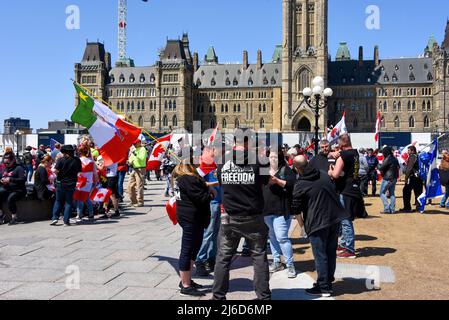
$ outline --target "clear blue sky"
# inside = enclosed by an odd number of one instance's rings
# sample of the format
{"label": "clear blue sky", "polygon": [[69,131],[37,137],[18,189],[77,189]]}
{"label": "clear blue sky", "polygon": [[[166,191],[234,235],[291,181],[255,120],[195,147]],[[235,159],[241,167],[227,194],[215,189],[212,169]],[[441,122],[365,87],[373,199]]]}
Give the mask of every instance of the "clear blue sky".
{"label": "clear blue sky", "polygon": [[[12,116],[31,119],[32,128],[46,127],[48,120],[70,118],[74,102],[74,93],[70,80],[73,76],[74,63],[81,60],[86,40],[94,41],[98,39],[104,42],[115,63],[117,55],[117,0],[77,0],[35,1],[25,0],[21,1],[10,1],[0,12],[0,38],[2,42],[0,52],[1,74],[0,126],[3,130],[3,119]],[[214,45],[221,62],[241,62],[243,49],[248,49],[251,61],[256,60],[256,51],[260,48],[263,52],[265,61],[270,59],[275,45],[282,43],[282,0],[151,0],[147,3],[137,0],[128,0],[128,55],[135,59],[137,65],[151,65],[156,61],[158,49],[164,46],[167,37],[176,39],[185,31],[189,32],[192,51],[198,51],[203,58],[209,45]],[[329,36],[330,54],[334,57],[340,41],[348,42],[352,56],[356,58],[359,45],[364,45],[366,58],[372,58],[374,45],[379,44],[381,58],[416,56],[422,53],[430,35],[434,35],[441,44],[449,11],[449,2],[445,0],[412,1],[406,0],[329,0]],[[81,30],[67,30],[65,26],[67,5],[78,5],[81,12]],[[374,4],[380,8],[381,28],[375,31],[365,28],[366,6]]]}

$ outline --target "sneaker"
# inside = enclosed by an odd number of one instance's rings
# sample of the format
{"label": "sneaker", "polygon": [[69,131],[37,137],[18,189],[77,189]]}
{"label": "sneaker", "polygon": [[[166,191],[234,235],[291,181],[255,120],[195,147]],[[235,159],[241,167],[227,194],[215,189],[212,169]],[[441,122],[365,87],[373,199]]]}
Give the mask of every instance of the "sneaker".
{"label": "sneaker", "polygon": [[180,295],[186,297],[190,296],[193,297],[201,297],[205,296],[205,293],[198,291],[198,289],[197,289],[192,286],[191,286],[187,288],[182,287],[180,291]]}
{"label": "sneaker", "polygon": [[410,209],[407,209],[403,208],[399,210],[399,213],[411,213],[414,212]]}
{"label": "sneaker", "polygon": [[274,262],[270,265],[269,269],[270,273],[274,273],[284,270],[284,265],[280,262]]}
{"label": "sneaker", "polygon": [[323,290],[319,287],[318,286],[314,286],[313,288],[305,290],[306,294],[307,294],[311,296],[327,297],[331,297],[333,293],[333,292],[329,290]]}
{"label": "sneaker", "polygon": [[82,223],[83,221],[83,219],[79,217],[76,219],[76,223]]}
{"label": "sneaker", "polygon": [[[195,288],[196,289],[203,289],[204,287],[205,286],[195,283],[192,279],[191,282],[191,287]],[[179,289],[182,289],[183,287],[182,282],[180,282],[179,285]]]}
{"label": "sneaker", "polygon": [[109,220],[110,218],[107,214],[103,214],[103,215],[99,217],[99,220]]}
{"label": "sneaker", "polygon": [[337,247],[337,253],[339,253],[346,250],[344,249],[346,248],[344,248],[339,245]]}
{"label": "sneaker", "polygon": [[208,277],[210,274],[205,267],[205,264],[203,263],[196,263],[196,270],[195,275],[199,277]]}
{"label": "sneaker", "polygon": [[296,270],[294,266],[295,265],[290,265],[292,266],[287,266],[287,270],[288,270],[287,274],[289,279],[297,278],[296,277],[297,275]]}
{"label": "sneaker", "polygon": [[355,259],[356,257],[355,253],[353,253],[347,250],[345,250],[337,254],[338,259],[339,258],[346,259]]}
{"label": "sneaker", "polygon": [[59,221],[57,220],[53,220],[50,225],[51,226],[56,226]]}
{"label": "sneaker", "polygon": [[115,211],[115,213],[110,217],[115,218],[119,218],[121,215],[119,210]]}
{"label": "sneaker", "polygon": [[18,221],[16,217],[15,219],[13,219],[9,222],[9,226],[15,225],[19,222]]}
{"label": "sneaker", "polygon": [[64,227],[69,227],[72,225],[69,223],[64,223]]}

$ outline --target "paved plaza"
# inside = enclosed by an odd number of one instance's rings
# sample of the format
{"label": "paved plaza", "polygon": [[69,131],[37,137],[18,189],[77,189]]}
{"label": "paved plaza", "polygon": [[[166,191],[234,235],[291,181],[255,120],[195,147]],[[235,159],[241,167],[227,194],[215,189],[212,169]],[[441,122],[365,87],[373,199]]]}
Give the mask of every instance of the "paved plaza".
{"label": "paved plaza", "polygon": [[[145,208],[127,209],[120,219],[81,224],[70,227],[57,226],[51,228],[49,221],[11,226],[4,225],[0,227],[0,300],[8,299],[55,300],[135,300],[166,300],[193,299],[180,297],[177,287],[179,283],[178,264],[181,236],[181,227],[172,225],[165,212],[164,182],[152,182],[147,185]],[[250,259],[236,256],[231,274],[231,291],[227,298],[231,300],[251,300],[256,298],[252,283],[253,272]],[[313,279],[305,273],[299,274],[295,280],[288,279],[285,273],[281,272],[274,275],[270,281],[274,299],[291,300],[311,298],[305,295],[304,290],[313,285]],[[194,280],[210,289],[214,280],[211,278]],[[208,293],[203,299],[210,299],[212,294]],[[79,289],[76,281],[79,273]]]}

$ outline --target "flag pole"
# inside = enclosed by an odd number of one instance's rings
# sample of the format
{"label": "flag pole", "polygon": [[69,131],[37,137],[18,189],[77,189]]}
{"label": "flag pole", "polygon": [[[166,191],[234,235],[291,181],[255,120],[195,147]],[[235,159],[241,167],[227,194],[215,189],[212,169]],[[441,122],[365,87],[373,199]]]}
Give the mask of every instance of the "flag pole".
{"label": "flag pole", "polygon": [[[421,148],[420,152],[422,151],[433,144],[433,142],[431,142],[431,143]],[[444,133],[442,134],[436,138],[438,140],[445,136],[449,134],[449,133]]]}
{"label": "flag pole", "polygon": [[[114,108],[111,104],[105,101],[101,98],[97,96],[90,90],[81,84],[76,81],[72,79],[71,79],[74,83],[81,87],[84,90],[92,97],[100,101],[107,106],[113,110]],[[126,121],[136,126],[136,128],[140,126],[134,122],[127,117],[126,114],[120,113],[122,112],[117,111],[118,115],[124,116]],[[159,140],[149,133],[145,128],[141,128],[141,130],[149,136],[152,141],[150,142],[156,141],[154,142],[159,143]],[[164,146],[166,145],[162,145],[163,148],[172,155],[181,163],[181,159],[175,154],[170,150],[169,150]],[[117,109],[118,111],[118,107],[114,109]]]}

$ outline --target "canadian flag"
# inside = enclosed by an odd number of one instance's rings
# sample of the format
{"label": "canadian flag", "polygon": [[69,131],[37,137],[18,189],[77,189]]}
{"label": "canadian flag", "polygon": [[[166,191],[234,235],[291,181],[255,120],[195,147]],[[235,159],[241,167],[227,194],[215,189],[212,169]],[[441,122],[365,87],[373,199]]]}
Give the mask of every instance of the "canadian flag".
{"label": "canadian flag", "polygon": [[108,189],[102,188],[94,188],[94,189],[91,194],[90,199],[95,203],[108,203],[112,194],[112,191]]}
{"label": "canadian flag", "polygon": [[328,134],[327,139],[330,143],[330,144],[334,144],[338,139],[341,136],[348,133],[348,131],[345,123],[346,113],[347,112],[343,112],[342,119],[337,124]]}
{"label": "canadian flag", "polygon": [[409,156],[408,153],[408,148],[412,146],[416,146],[417,142],[418,141],[416,141],[411,144],[406,146],[401,152],[398,160],[401,165],[407,162]]}
{"label": "canadian flag", "polygon": [[214,142],[218,131],[218,124],[217,126],[210,137],[209,137],[207,145],[209,146],[213,145]]}
{"label": "canadian flag", "polygon": [[167,214],[170,220],[172,221],[173,225],[177,225],[178,221],[177,223],[176,206],[177,197],[173,197],[167,202],[166,207]]}
{"label": "canadian flag", "polygon": [[84,202],[88,199],[93,186],[93,174],[95,167],[93,160],[89,158],[83,157],[81,158],[82,166],[82,172],[79,173],[75,192],[73,198],[74,200]]}
{"label": "canadian flag", "polygon": [[149,159],[147,165],[146,169],[149,171],[159,170],[160,167],[164,156],[171,142],[171,140],[173,136],[173,134],[169,134],[159,139],[153,149]]}
{"label": "canadian flag", "polygon": [[379,141],[380,132],[381,126],[381,114],[382,113],[378,112],[375,131],[375,140],[377,144]]}

